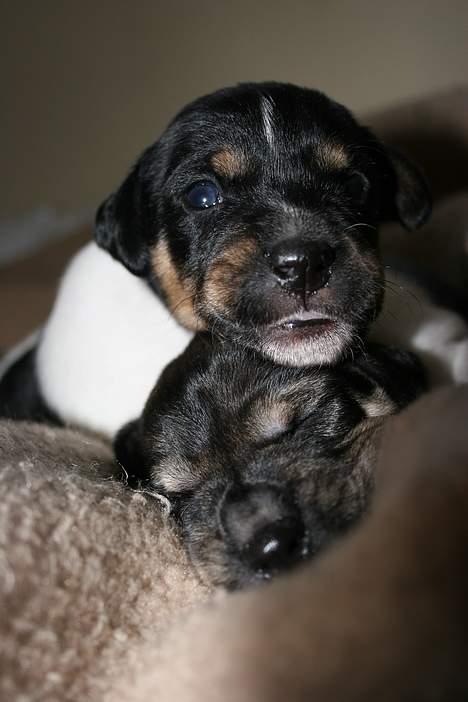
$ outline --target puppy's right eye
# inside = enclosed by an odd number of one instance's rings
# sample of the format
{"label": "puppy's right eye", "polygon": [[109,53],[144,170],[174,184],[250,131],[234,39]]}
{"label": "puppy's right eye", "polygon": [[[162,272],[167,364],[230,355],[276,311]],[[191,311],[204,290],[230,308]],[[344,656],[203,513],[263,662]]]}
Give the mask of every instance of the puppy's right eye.
{"label": "puppy's right eye", "polygon": [[191,185],[185,193],[185,198],[188,205],[193,208],[198,209],[203,209],[210,208],[217,205],[222,202],[221,194],[216,184],[211,181],[200,181]]}

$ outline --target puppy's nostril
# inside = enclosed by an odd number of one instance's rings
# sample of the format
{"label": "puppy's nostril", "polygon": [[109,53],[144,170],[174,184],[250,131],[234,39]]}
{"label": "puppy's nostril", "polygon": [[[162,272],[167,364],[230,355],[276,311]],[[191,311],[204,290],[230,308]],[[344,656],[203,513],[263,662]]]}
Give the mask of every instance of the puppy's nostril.
{"label": "puppy's nostril", "polygon": [[305,256],[279,256],[273,266],[273,270],[280,279],[284,281],[293,281],[300,277],[303,278],[306,272],[307,266],[307,261]]}
{"label": "puppy's nostril", "polygon": [[245,547],[243,555],[250,568],[267,576],[272,575],[288,568],[301,559],[303,555],[304,528],[301,519],[294,517],[286,517],[275,523],[262,528]]}
{"label": "puppy's nostril", "polygon": [[336,254],[334,249],[328,245],[325,244],[321,246],[317,259],[317,267],[320,269],[329,269],[332,265],[334,263]]}
{"label": "puppy's nostril", "polygon": [[281,242],[273,249],[268,257],[272,270],[280,284],[290,292],[303,295],[314,293],[326,285],[331,275],[331,267],[335,259],[335,252],[332,247],[324,243],[313,243],[305,244],[293,240]]}

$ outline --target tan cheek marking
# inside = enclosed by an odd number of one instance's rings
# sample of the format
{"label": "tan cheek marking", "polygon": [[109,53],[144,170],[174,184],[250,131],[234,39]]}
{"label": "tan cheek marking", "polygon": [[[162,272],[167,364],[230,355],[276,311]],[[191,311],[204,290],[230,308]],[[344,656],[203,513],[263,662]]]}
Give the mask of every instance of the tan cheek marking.
{"label": "tan cheek marking", "polygon": [[249,436],[254,440],[264,440],[273,438],[279,434],[284,433],[288,428],[292,419],[291,405],[286,401],[262,400],[256,403],[249,414],[246,424],[246,429]]}
{"label": "tan cheek marking", "polygon": [[377,388],[371,396],[361,399],[360,403],[363,410],[368,417],[382,417],[394,413],[396,410],[396,406],[383,390],[381,388]]}
{"label": "tan cheek marking", "polygon": [[180,276],[174,264],[166,240],[161,240],[155,248],[152,254],[152,263],[153,269],[160,283],[166,297],[168,306],[175,318],[185,327],[191,330],[196,331],[204,329],[204,324],[195,311],[194,307],[195,287],[193,283],[189,278],[183,279]]}
{"label": "tan cheek marking", "polygon": [[208,309],[227,314],[229,307],[234,301],[242,279],[242,275],[257,252],[257,243],[252,239],[246,238],[230,246],[219,256],[214,261],[208,270],[205,281],[203,294],[204,302]]}
{"label": "tan cheek marking", "polygon": [[321,166],[326,169],[333,169],[333,170],[346,168],[349,164],[349,159],[344,146],[330,142],[325,142],[320,144],[317,150],[317,158]]}
{"label": "tan cheek marking", "polygon": [[245,157],[242,152],[228,148],[224,148],[214,154],[210,160],[211,165],[217,174],[229,178],[233,178],[242,175],[246,172],[247,162]]}

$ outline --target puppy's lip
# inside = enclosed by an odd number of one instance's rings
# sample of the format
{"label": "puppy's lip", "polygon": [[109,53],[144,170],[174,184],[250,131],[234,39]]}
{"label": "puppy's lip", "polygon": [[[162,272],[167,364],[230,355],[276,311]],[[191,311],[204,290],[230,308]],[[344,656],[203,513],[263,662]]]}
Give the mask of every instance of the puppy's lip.
{"label": "puppy's lip", "polygon": [[281,319],[274,323],[270,328],[288,330],[292,330],[304,327],[310,327],[331,326],[336,321],[331,316],[315,310],[303,310],[295,314]]}

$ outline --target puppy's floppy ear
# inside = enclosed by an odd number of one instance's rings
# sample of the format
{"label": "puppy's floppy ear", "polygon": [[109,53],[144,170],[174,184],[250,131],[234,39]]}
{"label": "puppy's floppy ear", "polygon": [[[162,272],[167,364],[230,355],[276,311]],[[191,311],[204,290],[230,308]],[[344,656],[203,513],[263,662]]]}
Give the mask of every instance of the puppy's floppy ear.
{"label": "puppy's floppy ear", "polygon": [[146,205],[144,201],[143,185],[139,177],[137,164],[117,191],[109,196],[101,205],[97,211],[95,223],[95,239],[98,245],[109,252],[114,258],[122,263],[134,274],[140,276],[147,274],[149,265],[149,249]]}
{"label": "puppy's floppy ear", "polygon": [[386,204],[386,216],[392,219],[397,219],[408,230],[415,230],[424,224],[430,216],[432,208],[432,197],[425,179],[416,165],[395,149],[387,147],[386,152],[390,168],[390,199]]}

